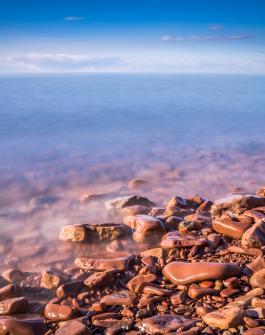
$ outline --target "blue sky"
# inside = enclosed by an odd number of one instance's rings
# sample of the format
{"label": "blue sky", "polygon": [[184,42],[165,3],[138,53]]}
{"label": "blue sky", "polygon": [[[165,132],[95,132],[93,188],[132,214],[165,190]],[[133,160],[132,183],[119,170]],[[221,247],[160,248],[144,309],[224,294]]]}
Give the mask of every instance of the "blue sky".
{"label": "blue sky", "polygon": [[265,0],[82,0],[69,0],[65,1],[53,0],[0,0],[0,73],[50,73],[125,72],[197,73],[265,73]]}

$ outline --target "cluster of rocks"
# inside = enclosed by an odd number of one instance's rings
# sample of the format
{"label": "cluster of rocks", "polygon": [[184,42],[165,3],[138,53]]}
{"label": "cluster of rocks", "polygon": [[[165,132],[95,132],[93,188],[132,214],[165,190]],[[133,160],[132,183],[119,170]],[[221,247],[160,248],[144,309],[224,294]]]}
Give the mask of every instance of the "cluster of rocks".
{"label": "cluster of rocks", "polygon": [[[134,335],[147,334],[210,335],[217,334],[230,335],[234,334],[255,335],[265,335],[265,190],[261,189],[254,195],[238,195],[212,202],[197,195],[189,199],[174,197],[161,209],[147,198],[136,196],[116,199],[105,204],[114,215],[123,215],[123,223],[88,224],[83,222],[63,227],[58,238],[71,248],[78,245],[80,254],[74,260],[71,266],[64,266],[48,269],[44,272],[26,272],[21,269],[11,268],[3,273],[0,279],[0,335],[58,335],[123,334]],[[81,249],[83,245],[97,247],[105,257],[96,257],[89,248]]]}

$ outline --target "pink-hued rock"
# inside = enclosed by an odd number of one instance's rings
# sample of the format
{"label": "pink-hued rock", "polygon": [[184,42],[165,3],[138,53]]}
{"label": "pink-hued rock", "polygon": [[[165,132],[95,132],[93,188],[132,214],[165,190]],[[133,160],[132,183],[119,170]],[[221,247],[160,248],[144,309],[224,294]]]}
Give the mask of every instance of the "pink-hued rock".
{"label": "pink-hued rock", "polygon": [[222,217],[215,220],[213,222],[212,226],[215,231],[226,236],[232,237],[238,239],[240,239],[244,233],[250,226],[247,224],[237,221],[232,220],[228,215],[223,215]]}
{"label": "pink-hued rock", "polygon": [[248,229],[245,232],[242,237],[241,242],[242,246],[247,247],[255,247],[253,248],[262,247],[264,244],[265,246],[265,220],[262,220],[258,221]]}
{"label": "pink-hued rock", "polygon": [[202,281],[209,280],[225,279],[231,277],[239,275],[241,272],[240,268],[236,265],[232,263],[225,263],[203,262],[197,263],[177,262],[173,262],[166,265],[163,269],[163,275],[171,282],[176,285],[185,285]]}
{"label": "pink-hued rock", "polygon": [[37,315],[31,314],[24,315],[8,316],[0,317],[0,335],[5,335],[9,334],[16,335],[44,335],[47,331],[48,329],[45,323],[43,318]]}
{"label": "pink-hued rock", "polygon": [[165,249],[169,249],[186,247],[199,246],[205,245],[208,241],[204,238],[201,238],[197,236],[187,233],[181,233],[177,231],[167,233],[163,238],[161,242],[161,247]]}

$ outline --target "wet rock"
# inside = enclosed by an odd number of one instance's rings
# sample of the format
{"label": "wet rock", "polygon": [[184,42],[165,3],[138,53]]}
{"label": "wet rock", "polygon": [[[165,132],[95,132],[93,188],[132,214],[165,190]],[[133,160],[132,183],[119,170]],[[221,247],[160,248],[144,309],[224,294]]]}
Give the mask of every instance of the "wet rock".
{"label": "wet rock", "polygon": [[101,298],[101,303],[110,306],[114,306],[118,305],[125,306],[132,306],[134,305],[136,301],[135,297],[130,291],[122,290],[123,291],[118,291],[111,294],[105,296]]}
{"label": "wet rock", "polygon": [[0,315],[10,315],[27,313],[29,309],[29,304],[28,300],[24,297],[16,297],[18,298],[13,298],[5,300],[0,302]]}
{"label": "wet rock", "polygon": [[252,287],[258,287],[265,288],[265,268],[254,273],[250,279],[250,283]]}
{"label": "wet rock", "polygon": [[182,291],[175,293],[170,296],[170,298],[171,304],[175,306],[184,303],[187,297],[187,293],[183,291]]}
{"label": "wet rock", "polygon": [[47,271],[46,271],[42,273],[41,279],[40,286],[49,289],[55,289],[62,284],[63,280],[63,277],[55,273]]}
{"label": "wet rock", "polygon": [[188,295],[190,298],[195,300],[200,299],[205,296],[208,295],[218,295],[218,291],[212,288],[203,288],[196,285],[192,284],[189,289],[188,291]]}
{"label": "wet rock", "polygon": [[121,224],[107,223],[101,224],[80,224],[64,226],[59,235],[59,239],[63,241],[82,242],[108,241],[114,240],[118,238],[121,238],[125,236],[130,236],[131,230],[125,225]]}
{"label": "wet rock", "polygon": [[143,291],[142,292],[147,295],[164,296],[169,296],[172,292],[171,290],[165,289],[159,286],[159,285],[152,284],[148,284],[143,287]]}
{"label": "wet rock", "polygon": [[57,288],[56,293],[57,297],[62,298],[72,297],[76,297],[80,291],[81,291],[84,286],[84,285],[83,281],[74,281],[67,283],[63,284]]}
{"label": "wet rock", "polygon": [[75,260],[75,265],[80,268],[87,271],[88,270],[104,271],[109,270],[116,270],[123,271],[128,269],[130,265],[133,261],[134,257],[130,256],[129,257],[125,257],[109,259],[95,259],[82,257]]}
{"label": "wet rock", "polygon": [[45,317],[50,320],[53,321],[64,321],[69,320],[73,318],[73,312],[71,308],[72,307],[66,306],[50,303],[48,303],[45,308]]}
{"label": "wet rock", "polygon": [[188,328],[193,326],[196,322],[196,320],[187,319],[182,316],[176,315],[169,315],[163,314],[165,315],[158,315],[143,319],[140,323],[138,327],[149,334],[165,334],[176,331],[182,327],[187,329]]}
{"label": "wet rock", "polygon": [[137,293],[147,284],[155,282],[157,279],[156,275],[152,274],[148,274],[144,275],[138,275],[133,278],[128,282],[126,286],[127,286],[129,290],[135,293]]}
{"label": "wet rock", "polygon": [[261,246],[265,245],[265,221],[263,220],[259,220],[261,221],[256,222],[252,227],[245,231],[245,232],[242,237],[241,242],[242,246],[247,247],[263,247]]}
{"label": "wet rock", "polygon": [[105,313],[97,315],[92,317],[92,323],[95,327],[96,326],[104,328],[109,328],[117,324],[121,318],[121,316],[119,313],[109,312],[107,313]]}
{"label": "wet rock", "polygon": [[83,323],[77,319],[73,319],[75,320],[66,321],[55,333],[55,335],[91,335],[91,333],[89,329]]}
{"label": "wet rock", "polygon": [[206,244],[207,240],[204,238],[199,238],[198,236],[188,233],[181,233],[177,231],[173,232],[171,232],[166,234],[163,238],[161,242],[161,247],[165,249],[169,249],[186,247],[201,246]]}
{"label": "wet rock", "polygon": [[242,214],[242,209],[252,209],[256,207],[263,206],[265,206],[265,197],[260,197],[253,195],[233,195],[233,196],[221,199],[215,201],[211,208],[211,213],[213,218],[222,216],[224,214],[229,213],[233,213],[234,215],[238,215]]}
{"label": "wet rock", "polygon": [[244,335],[264,335],[265,333],[265,327],[254,327],[256,328],[251,328],[247,330],[242,334]]}
{"label": "wet rock", "polygon": [[37,315],[26,314],[28,315],[23,315],[11,317],[11,316],[0,317],[0,335],[44,335],[47,331],[48,329],[45,323],[43,318]]}
{"label": "wet rock", "polygon": [[115,210],[120,209],[131,206],[138,205],[144,206],[147,207],[154,207],[156,206],[154,202],[151,201],[147,198],[136,195],[132,196],[129,196],[121,197],[107,201],[106,203],[105,201],[105,206],[107,209],[108,210]]}
{"label": "wet rock", "polygon": [[136,242],[156,242],[160,241],[162,236],[166,233],[166,231],[163,224],[161,220],[158,219],[151,216],[145,215],[140,215],[136,216],[129,216],[125,218],[124,219],[124,223],[134,230],[133,237]]}
{"label": "wet rock", "polygon": [[230,277],[239,275],[241,272],[240,268],[236,265],[232,263],[225,263],[203,262],[197,263],[177,262],[173,262],[166,265],[163,269],[163,275],[175,285],[186,285],[192,283],[208,280],[226,279]]}
{"label": "wet rock", "polygon": [[244,223],[237,221],[232,220],[228,215],[223,215],[223,216],[213,222],[212,226],[215,231],[223,235],[231,237],[238,239],[240,239],[244,233],[250,226]]}
{"label": "wet rock", "polygon": [[130,330],[133,326],[134,325],[134,321],[131,319],[124,319],[117,322],[116,323],[116,324],[108,328],[106,332],[106,335],[114,335],[121,334],[122,332]]}
{"label": "wet rock", "polygon": [[106,271],[104,272],[97,272],[89,276],[84,282],[85,286],[90,287],[88,288],[94,289],[103,288],[107,286],[112,286],[115,281],[115,274],[118,272],[114,271]]}
{"label": "wet rock", "polygon": [[11,284],[6,286],[5,286],[0,289],[0,301],[6,300],[7,299],[14,298],[19,296],[21,291],[19,287],[17,285]]}
{"label": "wet rock", "polygon": [[122,212],[124,216],[133,216],[137,215],[144,214],[144,215],[149,214],[150,210],[150,207],[148,207],[140,205],[136,205],[132,206],[126,207],[122,209]]}

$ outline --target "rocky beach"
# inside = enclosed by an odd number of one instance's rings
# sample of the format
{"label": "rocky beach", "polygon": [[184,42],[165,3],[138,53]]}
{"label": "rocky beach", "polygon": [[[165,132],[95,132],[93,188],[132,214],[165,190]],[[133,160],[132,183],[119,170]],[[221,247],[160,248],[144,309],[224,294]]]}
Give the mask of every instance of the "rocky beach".
{"label": "rocky beach", "polygon": [[[239,334],[252,335],[265,334],[265,248],[265,188],[260,188],[253,194],[234,194],[224,198],[212,200],[198,195],[190,197],[173,196],[160,207],[153,199],[139,194],[145,183],[143,179],[134,179],[129,184],[132,195],[114,197],[110,194],[85,194],[78,200],[95,212],[95,206],[105,212],[105,218],[97,222],[81,219],[66,225],[61,224],[60,230],[51,231],[41,238],[40,225],[43,213],[54,206],[61,210],[60,199],[54,196],[40,197],[31,202],[31,212],[23,215],[31,218],[24,230],[18,231],[18,226],[6,230],[1,237],[2,256],[0,286],[0,335],[43,335],[136,334],[225,335]],[[14,228],[19,233],[14,237]],[[22,218],[21,212],[16,219]]]}

